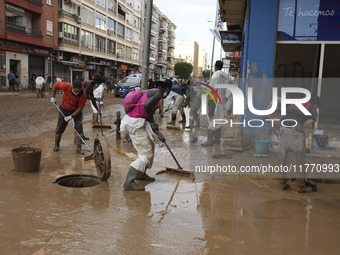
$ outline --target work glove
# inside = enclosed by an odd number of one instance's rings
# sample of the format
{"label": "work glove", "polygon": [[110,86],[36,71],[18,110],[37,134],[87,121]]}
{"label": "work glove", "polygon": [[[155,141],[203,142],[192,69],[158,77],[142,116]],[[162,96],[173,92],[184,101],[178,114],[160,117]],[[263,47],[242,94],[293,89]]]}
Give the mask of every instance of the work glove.
{"label": "work glove", "polygon": [[64,117],[65,122],[67,122],[71,120],[72,118],[71,114],[70,116],[68,116]]}
{"label": "work glove", "polygon": [[56,100],[55,97],[51,97],[51,102],[52,104],[56,104]]}
{"label": "work glove", "polygon": [[96,99],[97,102],[100,102],[101,100],[100,96],[99,98],[98,96]]}
{"label": "work glove", "polygon": [[164,143],[166,141],[164,136],[159,132],[157,134],[160,141]]}
{"label": "work glove", "polygon": [[97,112],[100,119],[102,116],[102,114],[100,110],[98,108]]}

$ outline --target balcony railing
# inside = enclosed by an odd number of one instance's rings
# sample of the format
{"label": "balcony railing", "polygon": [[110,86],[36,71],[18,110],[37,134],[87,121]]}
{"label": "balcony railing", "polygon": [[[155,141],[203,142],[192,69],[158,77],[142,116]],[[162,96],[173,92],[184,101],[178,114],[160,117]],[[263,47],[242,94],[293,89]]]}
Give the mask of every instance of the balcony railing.
{"label": "balcony railing", "polygon": [[20,26],[10,23],[7,22],[6,25],[6,29],[10,30],[11,31],[28,35],[32,36],[37,37],[43,38],[41,31],[33,30],[31,28],[27,28],[22,26]]}
{"label": "balcony railing", "polygon": [[43,0],[28,0],[28,2],[30,2],[40,6],[43,6],[42,1]]}

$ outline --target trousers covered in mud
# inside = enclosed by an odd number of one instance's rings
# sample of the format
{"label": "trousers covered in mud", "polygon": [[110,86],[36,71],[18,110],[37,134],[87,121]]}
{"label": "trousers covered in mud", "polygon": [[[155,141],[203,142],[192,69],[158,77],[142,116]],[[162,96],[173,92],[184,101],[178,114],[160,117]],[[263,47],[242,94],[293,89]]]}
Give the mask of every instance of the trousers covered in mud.
{"label": "trousers covered in mud", "polygon": [[121,126],[121,132],[128,131],[133,145],[137,152],[138,156],[136,160],[130,164],[130,166],[141,172],[145,172],[147,169],[152,167],[154,156],[154,151],[155,147],[154,140],[154,134],[151,128],[150,123],[145,120],[141,118],[135,118],[125,115],[122,121]]}
{"label": "trousers covered in mud", "polygon": [[[279,131],[279,141],[278,146],[279,144],[278,153],[279,159],[281,164],[286,165],[287,161],[288,152],[290,151],[294,153],[296,160],[296,165],[300,165],[304,166],[305,162],[305,135],[303,131],[300,131],[295,128],[289,128],[281,127]],[[297,185],[299,186],[300,181],[304,186],[305,171],[297,174]],[[285,178],[285,175],[282,175],[282,178]]]}
{"label": "trousers covered in mud", "polygon": [[[67,123],[64,119],[64,117],[59,111],[58,120],[56,131],[56,134],[59,135],[63,134],[67,126],[68,122]],[[80,113],[73,117],[74,123],[75,128],[78,133],[81,134],[83,133],[82,122],[82,117],[83,119],[82,112],[80,112]],[[66,116],[72,115],[74,111],[68,111],[64,109],[60,106],[59,108],[63,113]]]}

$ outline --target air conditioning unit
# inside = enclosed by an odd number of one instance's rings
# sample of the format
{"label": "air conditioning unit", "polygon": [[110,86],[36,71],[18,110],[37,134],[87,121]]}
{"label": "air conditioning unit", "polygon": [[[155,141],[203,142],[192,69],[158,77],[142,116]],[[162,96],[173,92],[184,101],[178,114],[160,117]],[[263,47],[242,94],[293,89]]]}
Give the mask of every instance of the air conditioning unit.
{"label": "air conditioning unit", "polygon": [[64,36],[63,37],[63,32],[58,32],[58,38],[63,38]]}
{"label": "air conditioning unit", "polygon": [[110,35],[114,35],[114,30],[112,29],[107,29],[107,34]]}
{"label": "air conditioning unit", "polygon": [[117,54],[117,58],[120,58],[120,54],[118,52]]}
{"label": "air conditioning unit", "polygon": [[77,16],[77,21],[78,23],[82,23],[82,17],[81,16]]}

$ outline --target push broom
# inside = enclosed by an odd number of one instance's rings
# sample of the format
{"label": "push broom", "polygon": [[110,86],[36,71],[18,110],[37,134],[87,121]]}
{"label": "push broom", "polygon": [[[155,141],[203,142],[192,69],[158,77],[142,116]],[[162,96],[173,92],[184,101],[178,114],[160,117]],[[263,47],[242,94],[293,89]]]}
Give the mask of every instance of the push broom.
{"label": "push broom", "polygon": [[186,177],[190,177],[192,173],[190,172],[192,171],[185,170],[182,168],[174,155],[167,143],[164,140],[163,144],[164,143],[171,155],[175,161],[178,167],[177,169],[168,167],[166,167],[166,170],[163,170],[157,173],[156,175],[158,175],[164,173],[173,174],[182,176]]}

